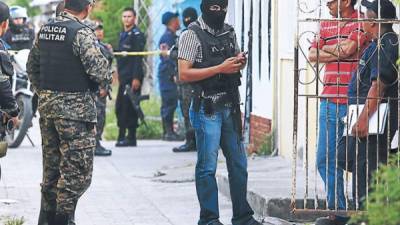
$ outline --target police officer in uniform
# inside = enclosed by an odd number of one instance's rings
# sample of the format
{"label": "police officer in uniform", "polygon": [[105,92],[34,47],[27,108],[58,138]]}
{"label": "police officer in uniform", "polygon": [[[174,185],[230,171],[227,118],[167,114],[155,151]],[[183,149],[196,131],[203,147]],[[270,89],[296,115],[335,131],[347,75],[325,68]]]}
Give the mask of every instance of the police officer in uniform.
{"label": "police officer in uniform", "polygon": [[250,207],[246,198],[247,192],[247,160],[241,137],[242,133],[239,92],[238,88],[240,84],[240,70],[244,68],[247,61],[244,53],[240,53],[233,27],[224,23],[228,5],[228,0],[202,0],[201,6],[202,16],[195,22],[190,25],[187,31],[182,34],[180,38],[178,55],[180,79],[185,82],[191,82],[194,90],[190,112],[190,119],[196,134],[196,144],[198,156],[195,175],[197,194],[201,210],[198,225],[220,225],[218,203],[218,191],[215,177],[218,157],[218,150],[221,148],[226,158],[229,175],[230,190],[233,207],[232,225],[261,225],[253,217],[253,211]]}
{"label": "police officer in uniform", "polygon": [[[140,93],[144,76],[143,63],[143,57],[139,56],[128,56],[126,57],[121,57],[117,58],[119,86],[116,102],[116,109],[117,123],[119,130],[118,140],[116,144],[117,147],[126,147],[130,146],[133,147],[137,146],[136,133],[138,125],[138,116],[125,92],[125,86],[130,85],[133,92]],[[144,35],[135,24],[136,20],[136,11],[132,8],[124,8],[122,15],[122,21],[124,26],[124,30],[120,34],[118,51],[135,52],[140,52],[144,51],[145,41]],[[128,130],[128,135],[126,135],[126,130]]]}
{"label": "police officer in uniform", "polygon": [[[160,57],[161,61],[159,65],[158,72],[159,87],[161,96],[162,103],[161,108],[161,113],[163,128],[163,139],[167,141],[177,141],[181,139],[175,132],[173,126],[174,117],[174,113],[177,107],[178,101],[178,91],[176,82],[177,68],[177,61],[166,55],[161,55]],[[170,50],[176,43],[178,37],[176,33],[180,28],[180,22],[177,13],[167,12],[162,15],[162,23],[166,26],[166,30],[162,36],[159,42],[160,49],[164,51]]]}
{"label": "police officer in uniform", "polygon": [[[181,110],[184,120],[185,128],[186,132],[185,137],[186,143],[178,147],[173,148],[173,152],[179,153],[184,152],[196,151],[195,132],[193,128],[190,123],[189,115],[189,111],[191,99],[191,94],[192,96],[193,89],[189,83],[182,82],[178,81],[178,91]],[[198,17],[196,9],[192,8],[193,7],[188,7],[183,11],[182,16],[183,21],[185,28],[183,31],[184,32],[191,23],[196,21]],[[177,55],[176,53],[174,54],[171,53],[171,55]]]}
{"label": "police officer in uniform", "polygon": [[[97,124],[96,128],[97,132],[96,139],[96,145],[95,156],[112,156],[112,151],[104,148],[101,144],[102,136],[104,129],[106,117],[107,98],[109,94],[109,88],[104,88],[100,87],[95,99],[97,111]],[[109,73],[112,73],[111,69],[112,61],[113,61],[112,46],[103,42],[104,38],[104,33],[103,24],[99,23],[100,22],[95,22],[93,27],[96,35],[99,41],[100,46],[99,46],[101,50],[108,60],[109,61],[110,69]]]}
{"label": "police officer in uniform", "polygon": [[26,22],[28,17],[26,8],[18,6],[14,6],[10,8],[10,15],[11,19],[10,23],[10,27],[4,36],[4,39],[10,47],[11,50],[16,50],[16,51],[24,49],[31,49],[33,44],[35,34],[34,33],[33,29],[29,28]]}
{"label": "police officer in uniform", "polygon": [[[13,68],[11,63],[10,58],[6,50],[4,41],[0,38],[0,53],[1,63],[0,68],[1,66],[0,73],[0,110],[4,112],[9,116],[13,117],[15,121],[18,114],[18,107],[15,99],[13,95],[11,86],[9,78],[13,75]],[[9,7],[5,3],[0,1],[0,36],[6,32],[9,22]]]}
{"label": "police officer in uniform", "polygon": [[78,199],[83,195],[90,185],[92,177],[94,150],[96,146],[96,128],[97,116],[94,97],[99,85],[105,88],[111,81],[108,59],[101,52],[98,41],[93,30],[81,22],[88,16],[94,4],[93,0],[67,0],[65,4],[65,8],[59,17],[41,27],[38,36],[30,53],[27,65],[28,74],[33,86],[39,97],[39,107],[43,154],[43,178],[41,186],[42,199],[38,225],[67,225],[75,224],[74,215]]}

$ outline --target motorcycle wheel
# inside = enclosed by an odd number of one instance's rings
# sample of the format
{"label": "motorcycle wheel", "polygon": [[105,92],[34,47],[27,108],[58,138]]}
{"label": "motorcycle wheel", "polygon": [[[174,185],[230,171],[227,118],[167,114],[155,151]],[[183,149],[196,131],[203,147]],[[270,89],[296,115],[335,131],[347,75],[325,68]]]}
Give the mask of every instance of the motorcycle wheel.
{"label": "motorcycle wheel", "polygon": [[11,132],[7,133],[7,137],[6,138],[10,148],[18,148],[24,139],[28,130],[32,125],[32,97],[30,96],[24,95],[20,95],[18,96],[17,97],[17,103],[19,107],[20,111],[19,115],[20,125]]}

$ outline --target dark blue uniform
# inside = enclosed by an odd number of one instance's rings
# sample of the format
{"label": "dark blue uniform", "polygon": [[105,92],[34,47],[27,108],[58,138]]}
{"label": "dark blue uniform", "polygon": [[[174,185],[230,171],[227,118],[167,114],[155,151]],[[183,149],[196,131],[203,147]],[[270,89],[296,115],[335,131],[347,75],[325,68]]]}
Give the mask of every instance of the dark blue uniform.
{"label": "dark blue uniform", "polygon": [[[168,57],[161,57],[161,62],[159,66],[159,71],[158,75],[159,81],[159,86],[162,100],[161,113],[163,120],[168,121],[173,121],[174,113],[177,107],[178,97],[178,92],[176,83],[174,82],[174,78],[177,74],[177,64],[176,60],[174,60]],[[163,35],[160,40],[159,45],[166,44],[170,48],[176,44],[177,36],[176,34],[167,29]]]}
{"label": "dark blue uniform", "polygon": [[8,53],[6,53],[6,47],[4,42],[1,38],[0,41],[0,56],[1,60],[0,77],[0,108],[1,110],[6,112],[12,116],[14,117],[18,115],[18,109],[17,104],[15,98],[12,93],[12,90],[11,85],[9,79],[13,72],[13,68],[10,60],[9,59]]}
{"label": "dark blue uniform", "polygon": [[[129,128],[129,135],[128,139],[136,139],[136,129],[138,125],[138,119],[137,114],[127,96],[124,95],[125,84],[131,85],[133,80],[136,79],[142,83],[144,77],[143,62],[143,57],[137,56],[128,56],[126,57],[118,57],[117,60],[119,79],[119,88],[116,103],[116,108],[117,122],[120,129],[120,140],[125,138],[125,130]],[[135,26],[129,31],[124,31],[120,33],[118,51],[137,52],[144,51],[145,42],[145,38],[142,32]]]}

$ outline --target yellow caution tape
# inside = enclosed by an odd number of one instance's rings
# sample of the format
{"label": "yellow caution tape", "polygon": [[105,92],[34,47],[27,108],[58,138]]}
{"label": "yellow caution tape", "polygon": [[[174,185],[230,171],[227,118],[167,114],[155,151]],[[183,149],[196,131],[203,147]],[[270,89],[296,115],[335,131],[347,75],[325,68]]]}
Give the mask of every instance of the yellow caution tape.
{"label": "yellow caution tape", "polygon": [[130,56],[144,56],[157,55],[161,55],[163,54],[168,55],[169,52],[167,51],[147,51],[145,52],[117,52],[113,53],[115,57],[116,56],[123,56],[121,57]]}
{"label": "yellow caution tape", "polygon": [[[168,55],[169,53],[169,51],[154,51],[136,52],[129,52],[124,51],[120,52],[113,52],[114,56],[119,56],[123,57],[130,56],[143,56],[160,55]],[[18,53],[18,51],[10,50],[8,50],[8,53],[12,55],[14,55]]]}

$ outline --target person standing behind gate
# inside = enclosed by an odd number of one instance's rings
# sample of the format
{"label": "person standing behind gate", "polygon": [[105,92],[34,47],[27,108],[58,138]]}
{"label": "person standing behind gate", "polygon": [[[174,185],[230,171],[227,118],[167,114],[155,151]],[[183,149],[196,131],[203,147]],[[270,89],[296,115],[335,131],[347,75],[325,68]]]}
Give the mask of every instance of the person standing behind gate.
{"label": "person standing behind gate", "polygon": [[[393,24],[385,23],[379,23],[370,21],[363,24],[365,32],[372,37],[373,41],[364,53],[359,64],[359,74],[353,73],[352,79],[349,88],[349,105],[365,104],[364,109],[361,111],[356,123],[350,130],[352,136],[342,138],[339,145],[339,150],[340,154],[339,163],[343,168],[353,172],[353,199],[358,206],[358,209],[364,209],[365,204],[363,204],[369,190],[368,185],[371,181],[372,175],[377,169],[379,165],[387,162],[388,152],[388,138],[392,141],[394,135],[398,127],[398,76],[397,67],[399,41],[398,36],[393,29]],[[375,19],[379,18],[392,20],[396,20],[396,8],[390,0],[375,0],[371,2],[364,0],[361,4],[367,8],[366,17],[369,19]],[[385,125],[385,130],[383,134],[379,135],[373,135],[369,133],[369,120],[377,111],[380,103],[387,103],[390,98],[389,111]],[[343,163],[347,159],[349,165]],[[381,115],[385,112],[380,111]],[[378,17],[380,11],[381,17]]]}
{"label": "person standing behind gate", "polygon": [[242,131],[239,90],[241,75],[239,71],[245,67],[247,60],[244,53],[240,53],[234,28],[224,23],[228,7],[228,0],[202,0],[201,7],[202,15],[196,22],[192,23],[180,37],[178,54],[179,74],[180,80],[184,82],[190,82],[193,86],[194,91],[189,116],[196,134],[196,141],[198,154],[195,174],[197,195],[200,205],[200,214],[199,225],[222,225],[219,220],[218,191],[215,175],[216,173],[219,149],[221,148],[226,158],[229,175],[229,183],[233,209],[232,225],[262,225],[252,217],[254,213],[247,200],[247,181],[248,177],[246,153],[241,139]]}
{"label": "person standing behind gate", "polygon": [[[119,84],[118,93],[116,101],[116,113],[119,130],[118,141],[117,139],[116,147],[137,147],[136,132],[138,125],[138,116],[133,106],[125,92],[125,86],[129,85],[134,93],[140,93],[144,76],[143,63],[143,57],[139,56],[128,56],[126,57],[118,57],[117,60],[118,76]],[[118,51],[135,52],[140,52],[144,51],[145,43],[145,39],[144,35],[136,25],[136,11],[132,8],[127,7],[123,11],[122,16],[123,30],[120,35]],[[126,130],[128,130],[128,134],[126,137]]]}
{"label": "person standing behind gate", "polygon": [[[186,133],[185,137],[186,143],[178,147],[173,148],[173,152],[179,153],[184,152],[196,151],[195,131],[191,125],[189,116],[189,112],[191,100],[193,89],[190,83],[187,83],[179,81],[178,86],[179,99],[182,113],[184,118],[185,127]],[[191,23],[196,21],[198,17],[196,9],[191,7],[187,7],[182,13],[183,21],[185,28],[184,32]]]}
{"label": "person standing behind gate", "polygon": [[[175,132],[173,127],[174,123],[174,113],[177,107],[178,99],[178,91],[176,82],[177,72],[177,65],[176,61],[168,56],[160,56],[161,61],[158,70],[159,86],[161,97],[162,102],[161,109],[161,113],[163,129],[163,140],[170,141],[177,141],[181,139]],[[178,37],[176,33],[180,28],[180,22],[177,13],[167,12],[162,15],[162,22],[166,27],[166,31],[162,36],[159,42],[160,49],[164,51],[168,50],[175,45]]]}
{"label": "person standing behind gate", "polygon": [[90,185],[92,179],[93,159],[96,143],[96,109],[93,97],[99,85],[103,88],[111,82],[111,76],[108,76],[108,61],[99,48],[97,39],[92,29],[81,22],[89,16],[94,4],[94,0],[67,0],[64,11],[55,19],[42,26],[28,58],[27,69],[28,75],[36,92],[39,96],[40,123],[43,147],[43,180],[41,186],[42,199],[38,225],[68,225],[75,224],[74,215],[79,198],[83,195]]}
{"label": "person standing behind gate", "polygon": [[[347,109],[347,93],[352,71],[356,70],[359,58],[368,41],[362,29],[362,24],[355,22],[321,22],[319,33],[311,46],[309,53],[309,61],[314,62],[325,63],[325,72],[323,82],[323,88],[320,102],[317,156],[317,166],[320,175],[325,184],[327,195],[327,205],[328,209],[338,209],[342,210],[346,208],[344,192],[343,169],[336,169],[337,143],[343,133],[344,125],[341,119],[346,115]],[[354,7],[358,0],[327,0],[327,6],[333,18],[356,19],[362,16]]]}

